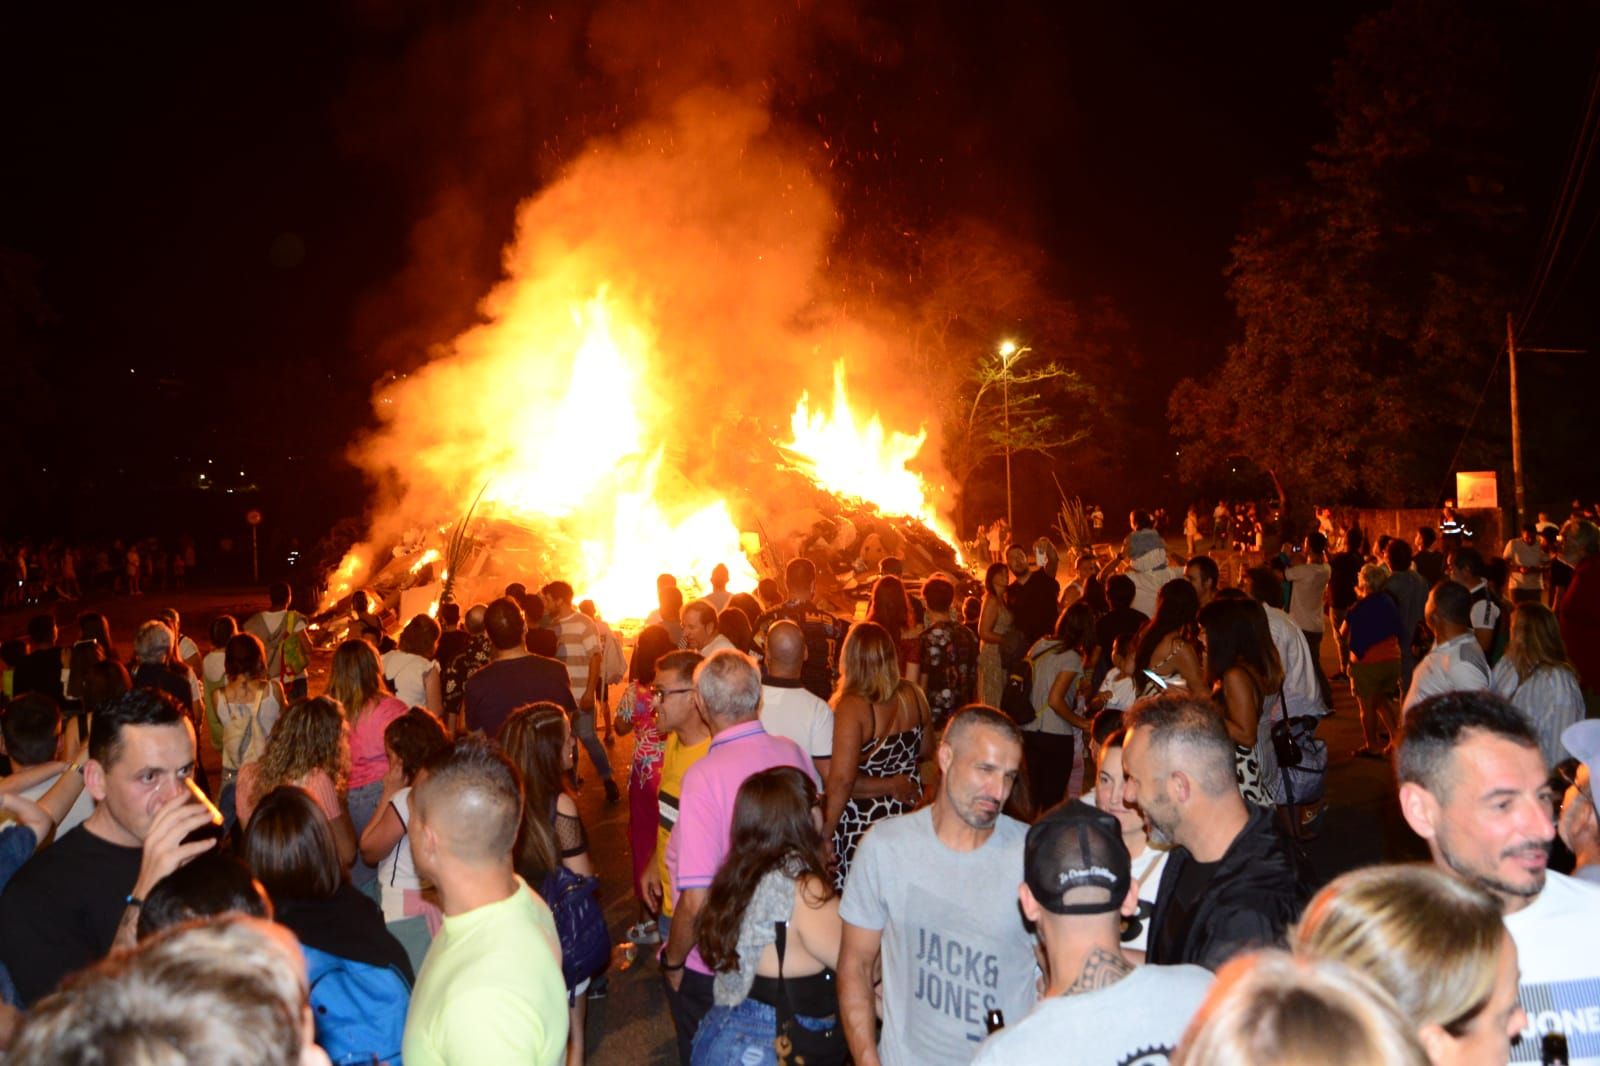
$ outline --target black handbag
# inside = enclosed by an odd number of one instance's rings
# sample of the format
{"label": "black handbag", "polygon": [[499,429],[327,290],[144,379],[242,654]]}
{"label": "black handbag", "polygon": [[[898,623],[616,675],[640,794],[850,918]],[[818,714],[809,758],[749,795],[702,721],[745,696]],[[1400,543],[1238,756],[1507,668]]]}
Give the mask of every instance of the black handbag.
{"label": "black handbag", "polygon": [[776,922],[775,946],[779,962],[778,993],[774,1006],[776,1013],[776,1029],[774,1047],[779,1066],[841,1066],[848,1061],[848,1047],[837,1013],[831,1016],[831,1024],[825,1029],[812,1029],[800,1024],[791,1005],[783,971],[787,933],[787,922]]}

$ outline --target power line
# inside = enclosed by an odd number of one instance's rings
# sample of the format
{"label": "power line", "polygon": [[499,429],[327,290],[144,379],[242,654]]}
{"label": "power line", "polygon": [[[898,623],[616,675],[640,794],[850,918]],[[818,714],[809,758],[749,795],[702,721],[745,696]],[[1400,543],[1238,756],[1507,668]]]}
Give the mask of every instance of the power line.
{"label": "power line", "polygon": [[1597,54],[1584,116],[1577,131],[1560,193],[1552,211],[1541,246],[1531,294],[1519,319],[1519,333],[1526,332],[1530,327],[1569,226],[1599,138],[1600,125],[1597,121],[1597,111],[1600,107],[1600,53]]}

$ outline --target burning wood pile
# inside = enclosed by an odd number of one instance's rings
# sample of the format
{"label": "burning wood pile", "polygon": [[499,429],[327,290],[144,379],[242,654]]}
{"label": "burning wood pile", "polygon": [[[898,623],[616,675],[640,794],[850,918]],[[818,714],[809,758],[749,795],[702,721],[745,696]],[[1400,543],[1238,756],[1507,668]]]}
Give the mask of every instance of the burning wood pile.
{"label": "burning wood pile", "polygon": [[[944,519],[940,465],[925,431],[935,385],[908,360],[906,328],[829,281],[838,211],[805,152],[777,130],[759,99],[704,90],[682,98],[667,113],[585,147],[550,184],[520,206],[503,278],[479,305],[479,322],[388,383],[373,397],[377,425],[351,451],[377,491],[368,535],[330,575],[321,615],[334,620],[357,588],[372,588],[402,615],[429,608],[449,590],[457,603],[483,601],[514,581],[530,586],[560,576],[613,621],[644,617],[654,607],[656,575],[671,572],[691,597],[719,562],[730,569],[730,588],[749,589],[800,553],[818,561],[824,601],[843,612],[885,553],[901,556],[911,579],[959,567],[956,536]],[[847,366],[874,390],[867,404],[847,393]]]}

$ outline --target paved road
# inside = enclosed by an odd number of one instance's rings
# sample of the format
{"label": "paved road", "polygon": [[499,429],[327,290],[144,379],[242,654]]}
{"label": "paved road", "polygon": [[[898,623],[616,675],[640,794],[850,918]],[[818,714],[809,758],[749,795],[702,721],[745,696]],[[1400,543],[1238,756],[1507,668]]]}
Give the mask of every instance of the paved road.
{"label": "paved road", "polygon": [[[1388,763],[1352,757],[1361,740],[1354,701],[1347,689],[1335,685],[1335,715],[1325,721],[1319,733],[1331,744],[1330,807],[1320,837],[1306,847],[1320,881],[1368,863],[1426,858],[1426,851],[1401,821],[1393,799],[1392,768]],[[591,1001],[587,1030],[590,1062],[597,1066],[636,1064],[669,1066],[675,1059],[672,1029],[651,947],[641,947],[636,964],[611,974],[608,998]],[[105,612],[119,645],[127,654],[135,627],[158,607],[172,604],[182,612],[185,630],[203,646],[210,621],[221,613],[233,613],[241,620],[262,606],[255,591],[242,589],[206,589],[132,599],[123,597],[60,606],[56,611],[66,640],[76,636],[75,615],[86,608]],[[608,806],[586,752],[579,757],[585,784],[579,804],[590,839],[611,930],[618,937],[636,920],[627,837],[627,800]],[[611,753],[623,793],[634,741],[630,737],[617,739]],[[0,636],[21,632],[32,610],[0,612]],[[320,692],[326,680],[326,655],[313,663],[311,691]],[[1324,669],[1334,671],[1332,641],[1324,641]]]}

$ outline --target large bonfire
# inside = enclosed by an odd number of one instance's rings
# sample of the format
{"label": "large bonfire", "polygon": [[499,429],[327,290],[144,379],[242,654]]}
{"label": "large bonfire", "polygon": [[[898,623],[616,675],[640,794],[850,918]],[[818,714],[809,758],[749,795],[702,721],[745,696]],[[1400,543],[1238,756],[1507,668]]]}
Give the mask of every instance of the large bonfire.
{"label": "large bonfire", "polygon": [[825,189],[757,103],[718,92],[682,99],[669,117],[589,147],[551,186],[519,207],[516,236],[504,255],[506,277],[481,303],[481,322],[375,396],[380,426],[353,453],[379,487],[370,534],[330,576],[324,607],[332,609],[357,586],[374,585],[387,596],[410,590],[402,611],[431,608],[443,594],[467,602],[495,595],[508,582],[565,578],[614,620],[638,619],[655,606],[655,575],[672,572],[692,596],[718,562],[729,567],[734,589],[747,588],[800,552],[823,562],[825,587],[848,591],[885,551],[901,554],[921,573],[955,565],[954,537],[941,511],[942,479],[914,389],[875,396],[883,411],[861,403],[862,382],[891,380],[893,344],[817,296],[836,217]]}

